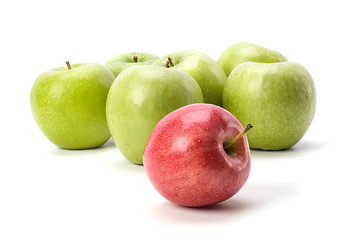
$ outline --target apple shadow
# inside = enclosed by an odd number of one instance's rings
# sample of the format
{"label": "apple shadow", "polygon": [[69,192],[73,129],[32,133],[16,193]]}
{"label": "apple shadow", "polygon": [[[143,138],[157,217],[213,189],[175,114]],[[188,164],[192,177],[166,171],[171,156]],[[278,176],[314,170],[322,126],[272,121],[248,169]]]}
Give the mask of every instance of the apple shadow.
{"label": "apple shadow", "polygon": [[196,208],[192,207],[186,207],[175,204],[165,200],[155,205],[151,206],[149,213],[153,218],[158,220],[162,222],[173,224],[191,224],[195,223],[197,224],[222,221],[225,219],[228,219],[232,216],[238,216],[242,212],[249,208],[246,202],[244,202],[236,198],[232,198],[220,204],[207,207]]}
{"label": "apple shadow", "polygon": [[110,169],[114,171],[121,172],[128,172],[138,174],[145,174],[145,171],[143,165],[135,164],[126,159],[125,157],[120,154],[120,157],[114,159],[107,164]]}
{"label": "apple shadow", "polygon": [[317,151],[321,151],[323,149],[327,146],[327,143],[323,142],[313,141],[301,141],[292,147],[293,148],[288,149],[275,151],[269,150],[251,149],[251,156],[255,159],[280,159],[284,158],[288,159],[291,157],[293,157],[305,155],[313,153]]}
{"label": "apple shadow", "polygon": [[65,149],[55,146],[50,150],[50,154],[60,157],[64,156],[68,156],[87,155],[92,155],[101,152],[109,150],[115,148],[116,146],[111,137],[107,142],[100,146],[95,148],[85,149]]}
{"label": "apple shadow", "polygon": [[228,221],[232,221],[235,219],[240,220],[248,215],[252,211],[263,208],[280,201],[285,201],[287,197],[295,197],[300,192],[299,187],[291,185],[257,184],[251,184],[245,186],[240,192],[231,198],[221,203],[207,207],[198,208],[186,207],[169,202],[165,200],[155,205],[151,206],[149,213],[153,218],[165,223],[176,224],[204,224]]}

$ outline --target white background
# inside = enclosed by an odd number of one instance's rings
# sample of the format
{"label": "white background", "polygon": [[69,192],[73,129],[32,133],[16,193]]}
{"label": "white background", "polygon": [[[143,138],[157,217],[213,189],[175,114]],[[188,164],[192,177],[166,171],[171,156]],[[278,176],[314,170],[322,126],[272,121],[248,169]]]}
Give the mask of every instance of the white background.
{"label": "white background", "polygon": [[[0,239],[140,239],[152,237],[151,239],[226,239],[360,239],[359,226],[360,204],[359,189],[360,178],[359,137],[359,73],[360,65],[359,8],[356,1],[278,1],[193,1],[142,1],[74,1],[14,1],[0,2],[0,66],[1,70],[0,99],[1,108],[0,213]],[[317,111],[313,123],[302,140],[289,151],[274,152],[252,151],[252,170],[247,183],[239,193],[229,200],[213,207],[198,209],[181,207],[168,202],[155,191],[147,179],[143,167],[134,165],[127,161],[111,141],[99,149],[78,151],[61,150],[48,141],[39,130],[32,118],[29,98],[31,86],[39,74],[49,69],[63,65],[68,59],[71,63],[88,62],[105,63],[111,56],[130,51],[141,51],[163,56],[174,51],[192,49],[201,51],[216,59],[227,46],[238,41],[250,42],[279,51],[291,61],[299,62],[307,68],[312,75],[317,89]]]}

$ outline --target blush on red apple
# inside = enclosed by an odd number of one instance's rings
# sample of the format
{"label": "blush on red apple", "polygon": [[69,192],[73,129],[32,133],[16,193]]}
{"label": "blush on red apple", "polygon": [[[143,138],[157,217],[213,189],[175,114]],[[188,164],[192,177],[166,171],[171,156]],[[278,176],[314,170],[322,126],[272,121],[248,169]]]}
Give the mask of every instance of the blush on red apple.
{"label": "blush on red apple", "polygon": [[198,103],[185,106],[174,111],[163,118],[155,127],[146,145],[143,158],[143,163],[148,177],[155,188],[161,195],[170,201],[180,205],[192,207],[204,207],[225,201],[237,193],[245,183],[249,175],[250,169],[250,152],[245,132],[251,128],[250,123],[245,130],[239,121],[228,111],[215,105]]}

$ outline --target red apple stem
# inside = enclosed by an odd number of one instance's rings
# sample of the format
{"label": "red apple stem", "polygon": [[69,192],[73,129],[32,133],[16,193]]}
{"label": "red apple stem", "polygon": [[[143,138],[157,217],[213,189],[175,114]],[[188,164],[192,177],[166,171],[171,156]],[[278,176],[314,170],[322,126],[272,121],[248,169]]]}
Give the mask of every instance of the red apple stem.
{"label": "red apple stem", "polygon": [[133,59],[136,64],[138,61],[138,56],[133,56]]}
{"label": "red apple stem", "polygon": [[71,67],[69,61],[66,61],[66,63],[68,70],[71,70]]}
{"label": "red apple stem", "polygon": [[173,67],[174,65],[171,58],[169,57],[168,56],[168,61],[166,63],[166,68]]}
{"label": "red apple stem", "polygon": [[252,128],[253,128],[253,125],[252,124],[248,124],[245,129],[241,132],[231,141],[223,148],[226,150],[229,148],[238,140],[248,131]]}

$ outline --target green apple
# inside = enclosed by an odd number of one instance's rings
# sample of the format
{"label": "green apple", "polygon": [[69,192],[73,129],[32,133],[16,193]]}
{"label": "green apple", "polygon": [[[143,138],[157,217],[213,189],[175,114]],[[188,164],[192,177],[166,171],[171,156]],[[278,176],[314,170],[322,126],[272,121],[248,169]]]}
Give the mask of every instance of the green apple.
{"label": "green apple", "polygon": [[312,122],[314,116],[316,104],[316,93],[314,83],[312,78],[308,71],[300,64],[292,62],[283,62],[281,63],[244,63],[235,68],[229,76],[224,88],[223,107],[235,115],[243,124],[252,123],[254,127],[247,135],[250,147],[254,149],[273,150],[280,150],[290,148],[298,142],[303,136]]}
{"label": "green apple", "polygon": [[155,125],[167,114],[183,106],[193,103],[199,103],[203,102],[203,95],[201,89],[196,81],[188,74],[174,69],[151,65],[146,65],[129,68],[120,73],[111,87],[107,99],[106,112],[109,129],[112,137],[115,143],[125,157],[130,161],[136,164],[143,164],[143,153],[147,141]]}
{"label": "green apple", "polygon": [[121,72],[126,69],[133,66],[144,65],[151,65],[155,60],[159,59],[159,57],[151,54],[138,52],[128,52],[130,53],[126,53],[120,54],[109,59],[105,64],[114,74],[116,76]]}
{"label": "green apple", "polygon": [[239,42],[230,46],[223,51],[219,58],[217,62],[225,72],[227,77],[235,67],[242,63],[249,62],[268,63],[283,62],[287,61],[286,57],[280,53],[276,51],[266,48],[253,44],[243,42]]}
{"label": "green apple", "polygon": [[175,52],[164,57],[154,62],[153,64],[165,67],[167,62],[170,57],[169,67],[185,72],[191,75],[198,83],[202,90],[204,98],[204,102],[213,104],[221,106],[222,100],[222,95],[223,89],[227,76],[218,64],[210,57],[203,53],[196,51],[189,50],[185,51],[181,51]]}
{"label": "green apple", "polygon": [[33,116],[39,128],[48,139],[56,145],[65,149],[85,149],[98,147],[106,142],[110,137],[110,133],[107,126],[106,117],[106,103],[107,95],[111,85],[115,78],[114,74],[106,66],[96,63],[83,63],[70,65],[67,61],[67,65],[44,72],[36,80],[31,90],[30,99]]}

